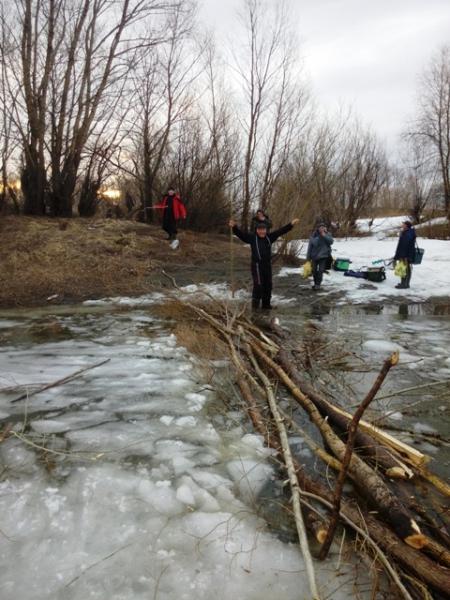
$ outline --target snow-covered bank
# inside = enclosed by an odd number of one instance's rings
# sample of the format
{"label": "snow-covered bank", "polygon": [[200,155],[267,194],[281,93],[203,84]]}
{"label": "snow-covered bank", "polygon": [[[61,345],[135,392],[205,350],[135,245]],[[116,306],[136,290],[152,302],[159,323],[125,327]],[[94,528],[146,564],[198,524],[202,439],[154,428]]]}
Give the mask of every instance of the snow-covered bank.
{"label": "snow-covered bank", "polygon": [[[412,221],[411,217],[407,215],[400,215],[402,216],[386,217],[382,217],[371,219],[366,218],[357,220],[356,223],[358,230],[364,233],[370,233],[374,235],[392,235],[399,229],[402,223],[406,220]],[[414,224],[415,229],[419,231],[423,228],[435,225],[441,225],[447,223],[448,221],[447,217],[442,216],[433,218],[415,225]]]}
{"label": "snow-covered bank", "polygon": [[364,218],[366,219],[358,219],[356,222],[357,227],[361,232],[366,233],[370,233],[375,234],[392,230],[401,226],[401,223],[410,218],[409,216],[405,215],[389,217],[380,217],[372,219]]}
{"label": "snow-covered bank", "polygon": [[[450,296],[450,241],[419,238],[419,246],[425,250],[423,261],[421,265],[414,266],[410,289],[396,289],[395,285],[399,282],[392,269],[386,268],[386,280],[380,283],[373,283],[366,280],[344,276],[344,273],[332,270],[324,276],[323,288],[320,294],[340,291],[345,292],[346,298],[338,302],[343,303],[349,300],[355,303],[378,301],[388,298],[406,298],[410,301],[415,302],[423,301],[433,297]],[[334,258],[349,258],[352,262],[350,266],[351,270],[357,270],[362,267],[372,266],[373,261],[382,259],[388,260],[394,256],[398,238],[390,238],[378,239],[374,237],[336,239],[332,248]],[[283,268],[278,276],[285,276],[291,274],[299,274],[299,268]],[[303,245],[300,257],[304,258],[306,254],[306,244]]]}

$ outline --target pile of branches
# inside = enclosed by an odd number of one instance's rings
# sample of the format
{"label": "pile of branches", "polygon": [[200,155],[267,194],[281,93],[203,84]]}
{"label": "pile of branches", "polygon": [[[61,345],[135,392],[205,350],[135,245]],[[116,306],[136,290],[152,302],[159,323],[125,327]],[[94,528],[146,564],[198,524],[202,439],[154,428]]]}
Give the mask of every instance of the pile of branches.
{"label": "pile of branches", "polygon": [[[290,486],[292,510],[309,581],[311,598],[320,599],[314,571],[315,559],[322,560],[326,558],[338,524],[364,540],[365,551],[384,569],[396,588],[395,597],[411,600],[418,598],[447,598],[450,591],[450,519],[445,507],[450,495],[450,487],[427,469],[427,457],[362,419],[364,412],[373,400],[390,370],[396,366],[399,356],[395,353],[385,360],[371,388],[354,413],[350,414],[322,394],[313,386],[299,366],[298,353],[288,333],[274,320],[263,330],[246,317],[245,307],[235,310],[212,299],[207,306],[189,302],[184,303],[184,309],[189,310],[198,325],[207,326],[227,349],[233,366],[235,382],[254,428],[264,439],[266,445],[275,450],[285,469]],[[335,476],[322,477],[315,468],[312,473],[294,456],[289,439],[289,428],[298,432],[298,425],[280,407],[279,399],[289,397],[304,412],[315,429],[319,442],[301,430],[305,439],[319,459]],[[435,510],[426,509],[419,495],[425,493]],[[312,538],[320,549],[313,558],[309,543]],[[351,496],[346,490],[351,487]]]}

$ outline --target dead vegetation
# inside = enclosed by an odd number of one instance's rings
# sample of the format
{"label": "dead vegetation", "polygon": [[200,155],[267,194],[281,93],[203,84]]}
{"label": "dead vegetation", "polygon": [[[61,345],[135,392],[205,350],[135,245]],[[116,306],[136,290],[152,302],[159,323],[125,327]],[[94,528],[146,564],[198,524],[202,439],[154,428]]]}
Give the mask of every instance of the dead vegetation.
{"label": "dead vegetation", "polygon": [[155,314],[163,318],[172,322],[173,331],[177,338],[179,344],[184,347],[191,353],[201,358],[209,361],[222,359],[227,353],[226,345],[217,336],[208,324],[203,320],[198,318],[188,305],[174,300],[165,304],[156,306],[154,310]]}
{"label": "dead vegetation", "polygon": [[0,219],[0,307],[35,306],[49,303],[74,302],[93,298],[122,295],[133,296],[149,292],[155,284],[154,273],[164,267],[178,267],[218,262],[225,274],[225,265],[229,255],[229,241],[226,236],[202,234],[185,231],[180,233],[181,246],[176,252],[171,251],[160,228],[130,221],[107,219],[60,219],[17,217],[11,216]]}
{"label": "dead vegetation", "polygon": [[420,227],[417,232],[421,237],[425,237],[431,239],[435,239],[446,240],[450,239],[450,222],[445,223],[435,224],[427,224]]}

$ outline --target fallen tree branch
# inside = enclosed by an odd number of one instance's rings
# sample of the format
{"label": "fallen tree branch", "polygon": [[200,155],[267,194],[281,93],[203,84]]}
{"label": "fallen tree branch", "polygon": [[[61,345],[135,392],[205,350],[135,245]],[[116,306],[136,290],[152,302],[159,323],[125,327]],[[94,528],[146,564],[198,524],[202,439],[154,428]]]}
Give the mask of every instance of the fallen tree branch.
{"label": "fallen tree branch", "polygon": [[[403,463],[393,450],[389,450],[382,445],[369,433],[364,432],[358,427],[355,440],[355,448],[373,459],[377,467],[381,465],[388,477],[406,479],[411,479],[414,475],[413,470]],[[338,427],[340,431],[346,432],[351,420],[351,416],[347,416],[336,406],[331,404],[324,396],[320,394],[308,383],[301,378],[298,372],[292,365],[285,350],[280,350],[279,355],[279,361],[284,370],[306,396],[311,399],[322,415],[327,417],[329,421]]]}
{"label": "fallen tree branch", "polygon": [[[359,424],[360,428],[384,444],[398,452],[402,459],[408,462],[419,469],[424,467],[431,459],[431,457],[424,454],[407,444],[392,436],[385,431],[380,429],[376,426],[362,419]],[[327,400],[326,403],[336,411],[344,416],[351,421],[352,415],[340,407],[331,405]]]}
{"label": "fallen tree branch", "polygon": [[[362,513],[359,507],[346,499],[342,502],[341,514],[345,522],[354,528],[358,527],[364,534],[372,539],[372,543],[391,556],[406,569],[415,573],[418,578],[446,595],[450,585],[450,571],[436,564],[427,557],[404,543],[388,528],[371,515]],[[323,484],[307,475],[300,465],[296,462],[296,472],[301,488],[301,497],[309,495],[331,508],[333,504],[329,498],[329,491]],[[281,453],[281,446],[274,432],[270,431],[265,420],[260,415],[253,400],[249,400],[253,407],[252,416],[259,415],[252,420],[256,430],[263,436],[268,446]],[[315,523],[316,527],[320,527],[317,523],[323,524],[320,530],[325,536],[322,515],[318,521],[312,516],[318,512],[311,507],[308,513],[308,524]],[[244,379],[238,378],[238,386],[252,399],[252,395],[247,383]],[[382,562],[395,581],[399,580],[393,569],[388,566],[389,560]],[[411,598],[407,594],[404,598]],[[321,537],[317,536],[318,541]]]}
{"label": "fallen tree branch", "polygon": [[86,367],[75,372],[67,376],[52,383],[50,383],[30,393],[23,394],[17,398],[12,400],[11,403],[18,402],[22,400],[27,399],[48,389],[55,387],[60,386],[74,379],[87,371],[98,367],[110,361],[109,358],[90,366]]}
{"label": "fallen tree branch", "polygon": [[[389,502],[383,506],[383,493],[377,495],[377,486],[379,479],[386,489],[383,479],[361,461],[368,468],[358,473],[358,464],[354,472],[354,459],[359,457],[353,456],[350,462],[349,474],[355,482],[363,497],[368,497],[398,532],[398,536],[384,523],[361,507],[353,500],[343,496],[340,512],[365,531],[384,552],[391,557],[393,562],[425,584],[445,595],[450,587],[450,571],[429,557],[403,542],[404,533],[396,526],[395,518],[391,520],[389,514],[391,506],[403,506],[400,502],[388,494]],[[242,370],[238,369],[238,382],[243,398],[245,389],[250,400],[248,404],[255,428],[264,438],[267,445],[275,450],[281,456],[282,452],[278,434],[273,422],[262,416],[255,401],[250,386],[257,390],[262,399],[266,397],[264,391],[238,352],[242,347],[242,335],[233,327],[223,324],[219,315],[207,320],[198,310],[198,307],[189,306],[200,318],[204,318],[222,337],[228,337],[230,343],[234,348],[234,355],[242,366]],[[294,458],[293,461],[300,489],[320,496],[331,503],[330,490],[322,481],[312,478]],[[260,351],[264,356],[260,362],[272,370],[303,407],[303,404],[292,391],[290,386],[277,371],[273,369],[271,363],[277,365],[264,350],[260,341],[255,338],[249,342],[258,360]],[[331,445],[321,430],[323,438],[338,459],[342,460],[345,450],[345,445],[331,429],[337,440],[330,436]],[[328,425],[311,402],[314,418],[306,408],[313,423]],[[403,515],[409,527],[413,526],[408,511],[404,511]],[[310,528],[309,517],[314,511],[308,511],[305,520]],[[423,456],[418,452],[417,463],[423,464]],[[368,486],[364,480],[368,476]],[[381,504],[377,505],[376,498]]]}
{"label": "fallen tree branch", "polygon": [[[372,503],[397,532],[402,539],[414,547],[421,548],[426,544],[426,537],[421,534],[418,526],[413,519],[411,515],[391,492],[380,476],[376,473],[360,458],[356,455],[351,455],[348,474],[362,492],[369,497]],[[296,385],[281,367],[261,350],[257,344],[250,342],[252,348],[270,369],[274,371],[293,396],[307,412],[311,420],[316,426],[336,457],[342,462],[345,454],[345,445],[342,441],[334,432],[326,420],[322,417],[312,401],[300,391]]]}
{"label": "fallen tree branch", "polygon": [[[339,515],[343,521],[364,539],[373,549],[377,557],[383,565],[386,571],[392,579],[405,600],[413,600],[411,596],[403,584],[398,574],[392,566],[388,558],[377,543],[372,539],[370,535],[342,512],[340,512]],[[307,492],[302,492],[302,503],[308,506],[311,510],[315,510],[313,506],[312,506],[304,500],[304,497],[308,497],[320,503],[332,510],[333,504],[320,496]]]}
{"label": "fallen tree branch", "polygon": [[317,586],[314,568],[306,534],[300,502],[300,494],[299,485],[294,466],[287,433],[281,416],[278,410],[278,406],[269,381],[267,377],[259,366],[251,350],[247,347],[248,356],[257,374],[264,386],[267,395],[267,399],[279,433],[285,465],[288,473],[292,497],[292,502],[297,531],[299,538],[300,546],[305,564],[311,595],[314,600],[319,600],[319,594]]}
{"label": "fallen tree branch", "polygon": [[358,425],[364,413],[376,395],[391,368],[398,364],[399,356],[398,352],[394,352],[390,358],[385,360],[378,376],[368,393],[355,412],[348,428],[348,437],[344,455],[342,461],[342,466],[338,476],[335,488],[333,502],[333,510],[331,515],[330,524],[326,537],[319,554],[319,559],[324,560],[328,554],[335,532],[338,522],[343,488],[349,468],[354,446]]}
{"label": "fallen tree branch", "polygon": [[443,385],[450,384],[450,379],[446,379],[448,380],[443,380],[435,382],[431,382],[398,390],[377,397],[377,400],[382,400],[413,391],[416,391],[421,389],[425,389],[431,387]]}

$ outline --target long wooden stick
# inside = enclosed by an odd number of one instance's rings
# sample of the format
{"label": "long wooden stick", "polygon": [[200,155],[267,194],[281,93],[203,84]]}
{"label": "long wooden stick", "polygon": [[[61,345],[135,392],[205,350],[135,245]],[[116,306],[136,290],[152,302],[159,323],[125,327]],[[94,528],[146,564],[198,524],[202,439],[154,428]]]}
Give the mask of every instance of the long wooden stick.
{"label": "long wooden stick", "polygon": [[[372,436],[358,427],[355,445],[364,455],[368,456],[374,461],[378,469],[380,466],[389,478],[396,478],[409,479],[414,476],[414,471],[402,461],[400,460],[400,456],[395,453],[391,447],[387,448]],[[330,404],[328,400],[301,377],[298,371],[294,367],[286,350],[281,349],[278,355],[280,364],[286,372],[306,396],[311,399],[323,416],[327,416],[332,426],[336,425],[343,432],[347,431],[351,418],[344,415],[334,404]]]}
{"label": "long wooden stick", "polygon": [[399,356],[398,352],[394,352],[389,359],[385,360],[378,376],[368,393],[355,412],[348,428],[348,436],[344,456],[342,460],[342,466],[338,476],[335,488],[333,500],[333,509],[330,520],[330,524],[325,541],[322,546],[318,557],[323,560],[327,557],[335,532],[339,518],[342,494],[344,485],[348,472],[351,458],[353,452],[358,425],[364,413],[374,398],[392,367],[398,364]]}
{"label": "long wooden stick", "polygon": [[428,383],[401,389],[377,397],[377,400],[385,399],[406,393],[413,391],[441,385],[450,384],[450,379],[445,379],[447,380],[443,380],[435,382],[430,382]]}
{"label": "long wooden stick", "polygon": [[289,444],[288,436],[281,416],[279,412],[276,400],[269,380],[258,364],[250,348],[251,347],[247,347],[248,355],[256,373],[262,382],[266,391],[268,402],[278,430],[282,447],[284,459],[288,473],[292,497],[293,510],[301,549],[306,568],[312,600],[320,600],[316,581],[315,572],[306,534],[306,531],[301,508],[299,485]]}
{"label": "long wooden stick", "polygon": [[[382,443],[392,448],[398,452],[404,460],[417,467],[422,467],[432,459],[432,458],[420,452],[411,446],[392,436],[385,431],[368,422],[363,419],[360,420],[359,427],[377,439]],[[325,402],[337,412],[340,413],[349,419],[351,419],[352,415],[340,407],[332,404],[328,401]]]}
{"label": "long wooden stick", "polygon": [[75,372],[67,376],[52,383],[46,385],[30,393],[25,393],[17,398],[12,400],[11,403],[14,403],[22,400],[27,399],[48,389],[55,387],[60,386],[74,379],[83,373],[87,371],[98,367],[110,361],[109,358],[90,366],[86,367]]}

